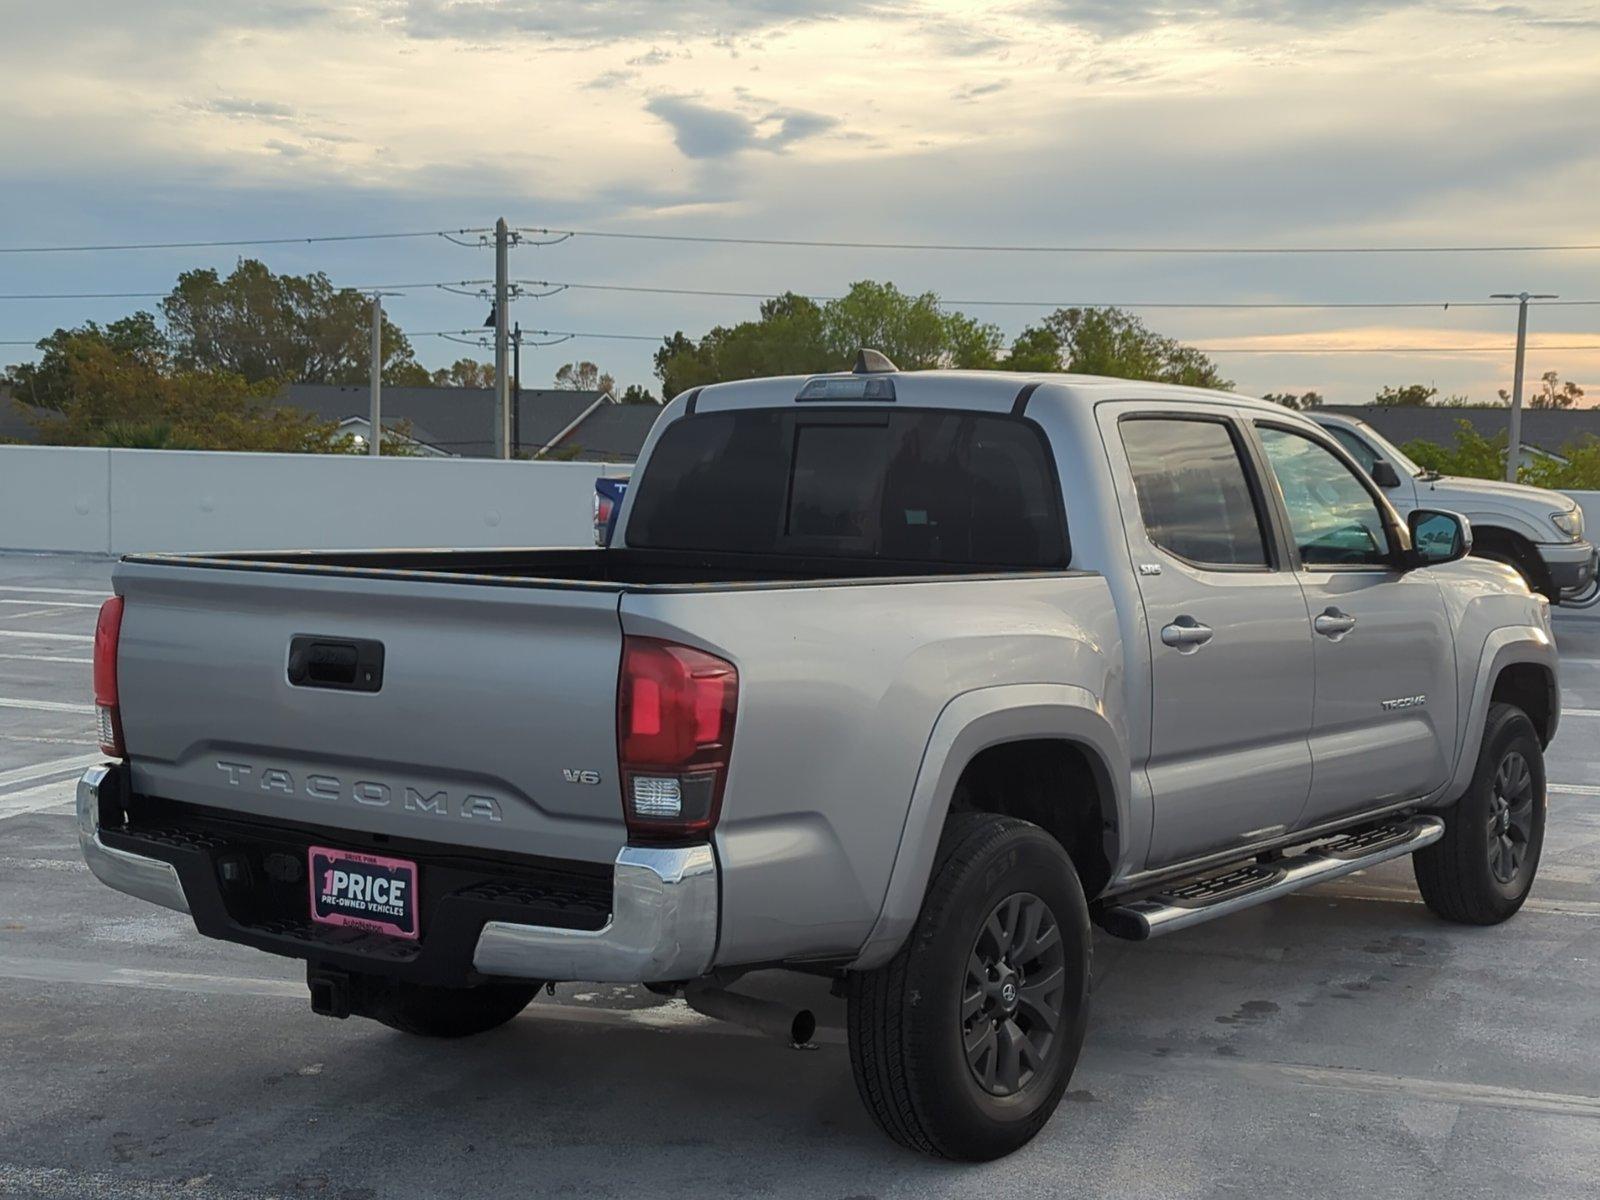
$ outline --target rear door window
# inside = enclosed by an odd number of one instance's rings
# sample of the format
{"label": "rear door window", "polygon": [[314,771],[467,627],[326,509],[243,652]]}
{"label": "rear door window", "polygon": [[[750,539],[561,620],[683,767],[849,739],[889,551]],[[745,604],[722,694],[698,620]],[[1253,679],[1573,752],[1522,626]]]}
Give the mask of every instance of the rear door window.
{"label": "rear door window", "polygon": [[1121,436],[1135,483],[1144,530],[1151,543],[1193,564],[1209,567],[1264,567],[1269,564],[1265,526],[1235,436],[1227,424],[1218,420],[1136,417],[1120,422]]}
{"label": "rear door window", "polygon": [[1067,566],[1070,556],[1058,485],[1043,436],[1035,424],[1009,416],[940,411],[807,408],[803,413],[784,409],[754,409],[683,417],[663,432],[644,470],[626,532],[629,547],[717,552],[849,556],[981,567],[1056,568]]}

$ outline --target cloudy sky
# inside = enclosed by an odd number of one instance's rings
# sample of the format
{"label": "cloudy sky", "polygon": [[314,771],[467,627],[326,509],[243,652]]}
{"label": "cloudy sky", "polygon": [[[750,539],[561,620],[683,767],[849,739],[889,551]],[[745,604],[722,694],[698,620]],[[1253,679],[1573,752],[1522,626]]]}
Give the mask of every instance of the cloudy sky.
{"label": "cloudy sky", "polygon": [[[65,0],[6,6],[0,59],[0,247],[480,228],[502,214],[516,226],[832,240],[1126,246],[1339,246],[1600,243],[1600,10],[1592,0],[1125,0],[745,0],[368,0]],[[1515,313],[1458,304],[1521,288],[1600,302],[1600,252],[1398,255],[1181,255],[961,253],[733,246],[582,238],[513,252],[514,277],[594,284],[832,295],[864,277],[935,291],[1012,333],[1055,303],[1458,301],[1436,309],[1150,309],[1151,325],[1202,346],[1274,352],[1216,355],[1244,391],[1319,389],[1335,402],[1362,402],[1382,384],[1421,381],[1486,399],[1509,380],[1511,355],[1462,352],[1510,343]],[[277,270],[321,269],[350,285],[483,279],[493,273],[490,252],[428,238],[204,250],[0,255],[0,293],[165,291],[179,270],[256,253]],[[515,306],[527,327],[653,336],[751,316],[755,301],[575,289]],[[1558,370],[1600,396],[1600,350],[1540,348],[1600,344],[1600,305],[1536,311],[1529,371]],[[139,300],[0,301],[0,342],[32,339],[58,326],[121,315]],[[524,382],[541,384],[563,360],[589,357],[628,382],[651,382],[648,342],[590,339],[527,353]],[[477,327],[486,307],[474,297],[411,288],[388,305],[412,332]],[[434,366],[470,349],[419,336],[418,355]],[[978,305],[978,300],[1039,301],[1038,308]],[[0,346],[0,362],[28,355],[27,347]]]}

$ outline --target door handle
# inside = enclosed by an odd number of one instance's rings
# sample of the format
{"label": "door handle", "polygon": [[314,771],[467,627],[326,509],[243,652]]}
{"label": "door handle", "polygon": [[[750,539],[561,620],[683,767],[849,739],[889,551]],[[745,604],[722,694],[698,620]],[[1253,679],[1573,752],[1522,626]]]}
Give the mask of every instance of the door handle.
{"label": "door handle", "polygon": [[1313,627],[1316,632],[1335,641],[1339,640],[1356,626],[1358,620],[1353,616],[1345,613],[1336,607],[1331,606],[1313,619]]}
{"label": "door handle", "polygon": [[1190,616],[1182,615],[1161,629],[1161,640],[1165,645],[1176,648],[1182,653],[1191,653],[1210,641],[1215,634],[1212,628],[1200,623]]}

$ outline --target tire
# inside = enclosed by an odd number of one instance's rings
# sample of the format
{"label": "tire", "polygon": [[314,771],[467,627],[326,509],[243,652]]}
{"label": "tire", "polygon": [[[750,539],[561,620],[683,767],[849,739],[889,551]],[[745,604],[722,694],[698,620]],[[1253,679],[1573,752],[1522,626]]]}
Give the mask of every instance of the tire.
{"label": "tire", "polygon": [[[1091,938],[1087,904],[1073,865],[1059,843],[1032,823],[990,814],[957,813],[947,822],[920,915],[906,943],[886,966],[850,975],[848,998],[849,1047],[856,1086],[869,1113],[891,1139],[911,1149],[946,1158],[981,1161],[1002,1157],[1027,1143],[1056,1111],[1081,1051],[1087,1017]],[[988,962],[981,984],[972,968]]]}
{"label": "tire", "polygon": [[1541,744],[1532,722],[1523,711],[1509,704],[1493,703],[1490,708],[1472,781],[1466,793],[1443,816],[1447,826],[1441,840],[1413,855],[1414,872],[1423,900],[1436,915],[1455,923],[1490,926],[1505,921],[1520,909],[1534,881],[1541,853],[1547,815],[1546,783]]}
{"label": "tire", "polygon": [[354,1011],[401,1032],[422,1037],[451,1039],[477,1035],[499,1027],[517,1017],[538,994],[540,983],[492,983],[460,988],[440,987],[374,977],[353,981]]}

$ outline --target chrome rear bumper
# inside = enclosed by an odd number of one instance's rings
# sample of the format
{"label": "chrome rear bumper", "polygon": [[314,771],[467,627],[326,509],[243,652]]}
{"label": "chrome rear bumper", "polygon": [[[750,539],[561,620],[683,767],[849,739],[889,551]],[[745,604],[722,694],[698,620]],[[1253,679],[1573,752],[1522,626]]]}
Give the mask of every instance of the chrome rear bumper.
{"label": "chrome rear bumper", "polygon": [[[604,928],[593,931],[492,921],[483,924],[472,959],[474,969],[484,975],[556,981],[643,982],[691,980],[705,974],[711,965],[717,942],[719,911],[718,867],[710,845],[682,847],[623,847],[614,863],[612,915]],[[168,862],[105,845],[99,834],[99,791],[113,768],[105,764],[88,769],[77,786],[77,820],[81,852],[94,875],[113,889],[182,912],[191,911],[178,871]]]}
{"label": "chrome rear bumper", "polygon": [[169,863],[107,846],[100,840],[98,824],[98,806],[100,789],[112,769],[108,764],[91,767],[81,778],[76,790],[76,812],[80,849],[92,873],[110,888],[186,914],[190,910],[177,870]]}

